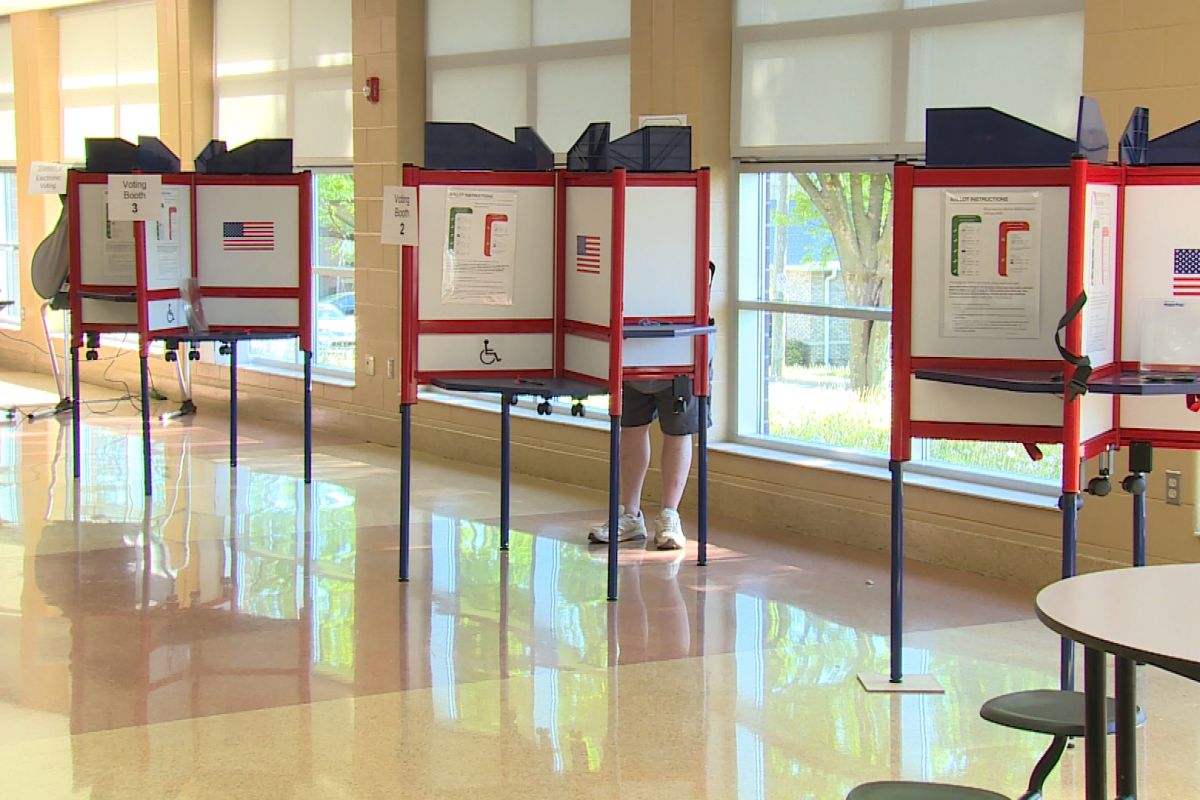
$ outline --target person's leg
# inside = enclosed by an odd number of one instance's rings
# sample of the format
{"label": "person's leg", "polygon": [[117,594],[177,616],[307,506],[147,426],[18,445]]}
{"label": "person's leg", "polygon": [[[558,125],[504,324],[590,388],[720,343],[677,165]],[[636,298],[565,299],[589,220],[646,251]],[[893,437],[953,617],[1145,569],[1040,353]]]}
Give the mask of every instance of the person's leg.
{"label": "person's leg", "polygon": [[661,457],[662,489],[662,509],[678,510],[688,477],[692,458],[692,438],[691,434],[673,435],[664,433]]}
{"label": "person's leg", "polygon": [[646,474],[650,463],[651,453],[649,424],[636,427],[623,427],[620,433],[620,501],[626,513],[636,514],[640,509],[640,500]]}

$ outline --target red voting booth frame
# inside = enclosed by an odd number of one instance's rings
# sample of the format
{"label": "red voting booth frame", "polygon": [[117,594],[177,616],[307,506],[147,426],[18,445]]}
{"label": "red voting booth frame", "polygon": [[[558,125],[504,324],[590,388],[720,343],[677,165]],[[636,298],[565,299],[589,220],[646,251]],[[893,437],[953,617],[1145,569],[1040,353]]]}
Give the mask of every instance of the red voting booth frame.
{"label": "red voting booth frame", "polygon": [[[652,323],[710,327],[709,283],[710,177],[707,168],[685,173],[631,173],[621,168],[605,173],[576,173],[559,169],[552,172],[502,172],[429,170],[407,164],[403,170],[403,185],[416,188],[419,208],[420,186],[552,187],[554,191],[553,316],[528,319],[490,319],[422,320],[419,302],[419,262],[417,248],[402,246],[400,289],[401,325],[400,343],[401,459],[400,581],[409,580],[411,468],[411,411],[418,399],[418,386],[441,380],[496,381],[485,390],[502,395],[501,514],[501,549],[508,550],[509,439],[509,399],[521,394],[539,395],[535,389],[524,390],[505,381],[567,380],[608,394],[610,422],[610,527],[615,529],[619,475],[619,429],[622,410],[621,387],[624,380],[689,378],[700,405],[699,463],[700,563],[706,563],[707,480],[706,415],[710,386],[708,367],[709,332],[693,335],[692,364],[624,367],[623,356],[627,327],[648,321],[624,317],[625,196],[628,187],[691,187],[695,189],[695,284],[694,313],[685,317],[654,317]],[[611,274],[608,325],[595,325],[567,318],[568,244],[566,240],[568,189],[574,187],[611,188]],[[419,338],[424,334],[477,334],[482,333],[549,334],[553,335],[553,366],[523,370],[423,370],[419,362]],[[568,368],[566,361],[566,337],[570,335],[602,342],[608,347],[607,374],[603,380]],[[616,537],[611,537],[609,552],[608,600],[616,600]]]}
{"label": "red voting booth frame", "polygon": [[[197,286],[199,297],[249,299],[289,299],[297,301],[297,325],[256,324],[210,325],[206,334],[192,334],[186,324],[169,328],[151,329],[149,311],[151,302],[182,299],[181,288],[155,289],[148,288],[146,222],[133,222],[135,271],[135,286],[85,283],[82,274],[82,259],[80,186],[108,184],[108,173],[86,173],[73,170],[68,173],[68,197],[70,265],[71,344],[73,395],[74,478],[81,478],[81,449],[79,352],[92,337],[107,333],[137,333],[141,374],[141,404],[143,443],[144,489],[147,498],[152,494],[148,356],[151,342],[160,340],[172,343],[210,341],[227,346],[230,359],[230,385],[231,467],[237,466],[237,341],[267,338],[296,338],[304,355],[305,483],[311,483],[312,446],[311,435],[312,281],[312,233],[311,172],[282,175],[205,175],[190,173],[160,175],[163,186],[187,186],[190,199],[190,277],[199,281],[197,194],[202,187],[296,187],[298,200],[297,278],[295,287],[269,287]],[[136,305],[136,323],[87,322],[82,309],[85,299],[115,302],[133,301]]]}
{"label": "red voting booth frame", "polygon": [[[1076,574],[1079,511],[1087,486],[1083,485],[1083,461],[1133,444],[1200,450],[1200,431],[1122,427],[1121,398],[1138,392],[1121,389],[1121,383],[1131,384],[1140,364],[1122,356],[1124,304],[1126,186],[1200,186],[1200,167],[1134,167],[1092,164],[1078,157],[1065,168],[920,168],[898,163],[894,173],[894,288],[893,292],[891,478],[891,545],[890,682],[902,684],[904,531],[903,464],[911,459],[912,438],[1021,443],[1036,458],[1038,444],[1059,444],[1063,446],[1060,507],[1062,515],[1062,577]],[[1091,390],[1112,395],[1111,424],[1085,437],[1081,416],[1082,396],[1063,391],[1076,374],[1076,364],[1064,359],[1030,359],[931,357],[913,353],[914,191],[923,188],[1021,188],[1066,187],[1069,192],[1065,314],[1085,290],[1085,226],[1088,185],[1116,186],[1115,294],[1112,362],[1096,366],[1088,379]],[[1062,423],[1047,425],[1019,425],[913,419],[912,388],[914,380],[938,380],[955,384],[954,376],[989,377],[993,388],[1014,390],[1022,381],[1058,384],[1054,394],[1062,399]],[[1133,483],[1134,521],[1134,565],[1145,564],[1145,512],[1144,473],[1134,472],[1142,481]],[[1063,345],[1070,354],[1083,353],[1084,321],[1078,312],[1069,318],[1063,330]],[[1059,682],[1064,689],[1074,686],[1074,646],[1063,640]],[[988,387],[986,383],[961,381],[965,385]]]}

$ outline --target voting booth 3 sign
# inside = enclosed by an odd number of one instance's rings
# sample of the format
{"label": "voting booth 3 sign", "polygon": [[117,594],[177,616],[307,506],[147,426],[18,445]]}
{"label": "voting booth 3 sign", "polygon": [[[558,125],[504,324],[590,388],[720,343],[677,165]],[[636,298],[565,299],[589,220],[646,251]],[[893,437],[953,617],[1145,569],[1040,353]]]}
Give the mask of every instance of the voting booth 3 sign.
{"label": "voting booth 3 sign", "polygon": [[[502,397],[502,458],[501,547],[508,548],[508,403],[523,395],[540,397],[539,413],[550,413],[549,398],[609,395],[611,515],[615,519],[622,381],[655,378],[680,382],[680,399],[693,393],[706,408],[709,321],[708,172],[637,173],[619,169],[604,172],[431,170],[406,166],[403,183],[417,192],[419,244],[403,247],[401,285],[401,357],[402,471],[401,580],[407,579],[410,414],[420,384],[431,384],[453,390],[497,393]],[[616,539],[609,551],[609,598],[616,599]],[[702,512],[700,558],[704,559],[705,526]]]}

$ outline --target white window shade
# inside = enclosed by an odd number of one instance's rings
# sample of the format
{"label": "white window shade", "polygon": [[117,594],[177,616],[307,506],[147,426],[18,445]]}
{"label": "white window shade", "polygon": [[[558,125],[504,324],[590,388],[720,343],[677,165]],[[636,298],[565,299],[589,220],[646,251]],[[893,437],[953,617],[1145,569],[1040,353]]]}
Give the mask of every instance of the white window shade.
{"label": "white window shade", "polygon": [[534,0],[533,11],[533,42],[534,46],[566,44],[592,41],[630,39],[630,23],[629,4],[620,0],[609,2],[597,2],[593,0]]}
{"label": "white window shade", "polygon": [[158,98],[157,23],[154,3],[62,12],[59,21],[59,64],[62,101],[62,146],[64,159],[80,162],[85,156],[84,139],[117,136],[134,141],[140,136],[158,136],[160,128]]}
{"label": "white window shade", "polygon": [[511,137],[516,126],[532,125],[552,150],[563,154],[578,138],[590,121],[610,121],[614,137],[628,132],[630,113],[630,0],[426,0],[427,41],[427,120],[476,123],[502,136]]}
{"label": "white window shade", "polygon": [[885,142],[889,139],[891,38],[887,33],[868,33],[856,35],[775,42],[758,42],[746,45],[742,84],[741,143],[746,146],[811,146]]}
{"label": "white window shade", "polygon": [[0,163],[15,163],[16,157],[15,134],[15,108],[11,24],[7,22],[0,22]]}
{"label": "white window shade", "polygon": [[496,133],[511,138],[514,127],[528,125],[527,106],[527,68],[523,65],[436,70],[430,74],[430,119],[438,121],[474,122]]}
{"label": "white window shade", "polygon": [[216,124],[218,137],[235,147],[255,138],[293,138],[293,153],[298,166],[342,165],[352,160],[351,0],[262,0],[251,4],[240,0],[217,0],[215,7]]}
{"label": "white window shade", "polygon": [[435,0],[426,2],[427,28],[426,55],[434,56],[522,49],[530,46],[530,0]]}
{"label": "white window shade", "polygon": [[1072,133],[1082,85],[1083,0],[846,0],[836,3],[819,0],[735,0],[732,144],[734,155],[777,158],[834,158],[918,156],[924,152],[924,120],[926,107],[992,106],[1064,134]]}
{"label": "white window shade", "polygon": [[565,152],[572,146],[590,122],[611,122],[610,139],[630,132],[630,73],[628,56],[611,56],[599,58],[544,62],[538,65],[538,116],[535,129],[554,152]]}
{"label": "white window shade", "polygon": [[[925,140],[925,108],[979,105],[993,106],[1028,121],[1070,137],[1075,136],[1077,105],[1066,101],[1078,97],[1082,81],[1083,13],[913,30],[910,51],[907,135],[912,142]],[[1013,42],[1021,42],[1022,58],[1012,58]]]}

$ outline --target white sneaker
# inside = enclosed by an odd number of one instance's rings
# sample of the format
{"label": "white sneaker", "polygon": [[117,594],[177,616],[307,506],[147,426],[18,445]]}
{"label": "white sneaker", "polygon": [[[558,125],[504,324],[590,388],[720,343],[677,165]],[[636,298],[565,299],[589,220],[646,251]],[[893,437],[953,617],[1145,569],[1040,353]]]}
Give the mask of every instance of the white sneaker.
{"label": "white sneaker", "polygon": [[[622,542],[647,538],[647,531],[643,515],[640,509],[636,514],[625,513],[624,506],[618,506],[618,537],[617,541]],[[589,541],[596,543],[607,543],[609,539],[609,529],[608,522],[606,521],[593,526],[590,530],[588,536]]]}
{"label": "white sneaker", "polygon": [[662,509],[657,516],[655,522],[656,534],[654,538],[654,546],[660,550],[675,550],[683,548],[686,540],[682,528],[678,513],[672,509]]}

